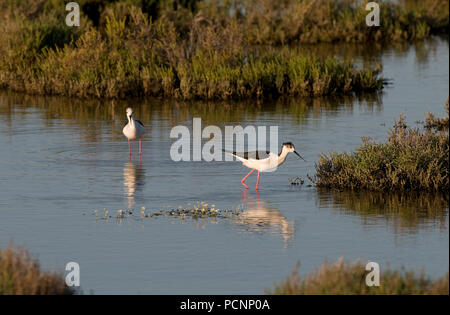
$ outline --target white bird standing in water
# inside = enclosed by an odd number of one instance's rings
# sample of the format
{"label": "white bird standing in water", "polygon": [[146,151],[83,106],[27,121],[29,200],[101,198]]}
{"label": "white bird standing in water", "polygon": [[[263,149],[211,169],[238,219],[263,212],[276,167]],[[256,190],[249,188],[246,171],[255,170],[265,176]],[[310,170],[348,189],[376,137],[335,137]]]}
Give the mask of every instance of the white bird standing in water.
{"label": "white bird standing in water", "polygon": [[288,154],[292,152],[298,156],[305,161],[303,157],[299,153],[295,151],[294,145],[290,142],[283,143],[281,148],[281,152],[278,154],[268,151],[263,151],[245,152],[241,153],[224,151],[234,156],[241,161],[243,165],[251,169],[252,169],[241,181],[242,185],[244,185],[248,190],[248,187],[245,183],[245,181],[255,169],[258,171],[258,174],[256,186],[256,190],[258,190],[259,182],[260,172],[269,171],[273,170],[282,164],[285,160]]}
{"label": "white bird standing in water", "polygon": [[138,120],[134,119],[133,110],[133,109],[129,107],[126,110],[128,121],[125,125],[123,129],[123,133],[128,139],[129,149],[130,159],[131,157],[131,147],[130,140],[139,140],[139,157],[141,154],[141,140],[146,131],[144,125]]}

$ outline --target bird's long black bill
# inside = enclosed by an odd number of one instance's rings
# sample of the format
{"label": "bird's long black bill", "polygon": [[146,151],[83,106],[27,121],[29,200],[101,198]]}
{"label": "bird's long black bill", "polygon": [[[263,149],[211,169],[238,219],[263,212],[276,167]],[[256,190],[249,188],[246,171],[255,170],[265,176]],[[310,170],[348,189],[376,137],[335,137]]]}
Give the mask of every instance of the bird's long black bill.
{"label": "bird's long black bill", "polygon": [[306,162],[306,160],[296,151],[293,152],[303,160]]}

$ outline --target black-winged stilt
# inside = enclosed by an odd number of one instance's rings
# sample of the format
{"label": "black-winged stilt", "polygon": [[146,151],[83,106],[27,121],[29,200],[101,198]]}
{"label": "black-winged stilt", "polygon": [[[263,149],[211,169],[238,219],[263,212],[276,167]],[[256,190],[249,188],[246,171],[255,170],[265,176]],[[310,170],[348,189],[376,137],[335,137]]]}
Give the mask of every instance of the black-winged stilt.
{"label": "black-winged stilt", "polygon": [[251,169],[251,171],[240,181],[248,190],[248,187],[245,183],[245,181],[255,169],[258,171],[258,174],[256,186],[256,190],[258,190],[259,182],[260,172],[272,171],[279,166],[284,162],[288,154],[292,152],[298,156],[305,161],[303,157],[299,153],[295,151],[294,145],[290,142],[286,142],[282,144],[280,153],[278,154],[268,151],[261,151],[245,152],[241,153],[224,151],[234,156],[241,161],[243,165]]}
{"label": "black-winged stilt", "polygon": [[138,120],[134,119],[133,111],[134,110],[130,107],[126,109],[126,113],[128,120],[123,129],[123,134],[127,137],[129,146],[129,154],[131,159],[131,147],[130,140],[139,140],[139,157],[141,154],[141,140],[146,130],[145,129],[144,125]]}

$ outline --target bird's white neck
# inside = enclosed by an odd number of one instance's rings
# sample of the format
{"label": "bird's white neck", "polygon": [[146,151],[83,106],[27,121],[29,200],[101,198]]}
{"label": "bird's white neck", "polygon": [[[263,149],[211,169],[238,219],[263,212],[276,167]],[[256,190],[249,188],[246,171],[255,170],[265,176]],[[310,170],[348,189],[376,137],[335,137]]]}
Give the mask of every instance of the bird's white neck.
{"label": "bird's white neck", "polygon": [[128,116],[128,120],[130,124],[130,125],[134,125],[134,120],[133,115],[129,115],[131,116]]}
{"label": "bird's white neck", "polygon": [[283,147],[281,152],[278,157],[278,165],[282,164],[285,160],[289,152],[285,147]]}

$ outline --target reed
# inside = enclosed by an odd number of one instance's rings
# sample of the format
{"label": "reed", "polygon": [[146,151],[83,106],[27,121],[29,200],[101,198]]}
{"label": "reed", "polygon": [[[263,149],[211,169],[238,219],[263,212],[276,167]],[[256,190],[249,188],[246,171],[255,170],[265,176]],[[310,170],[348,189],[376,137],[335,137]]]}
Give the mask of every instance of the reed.
{"label": "reed", "polygon": [[62,273],[52,272],[43,271],[40,266],[39,261],[31,256],[27,250],[11,245],[4,249],[0,250],[0,295],[70,295],[75,294],[75,291],[66,286]]}
{"label": "reed", "polygon": [[300,276],[298,272],[299,264],[294,270],[291,275],[279,283],[271,290],[266,290],[267,294],[290,295],[309,295],[313,294],[330,295],[410,295],[449,295],[449,274],[448,272],[442,277],[435,279],[431,279],[425,276],[423,272],[416,272],[402,268],[398,270],[393,270],[388,267],[381,270],[380,275],[380,286],[374,286],[370,287],[366,285],[365,280],[368,273],[365,269],[365,265],[360,259],[352,263],[344,261],[342,257],[335,262],[326,261],[318,268],[304,276]]}

